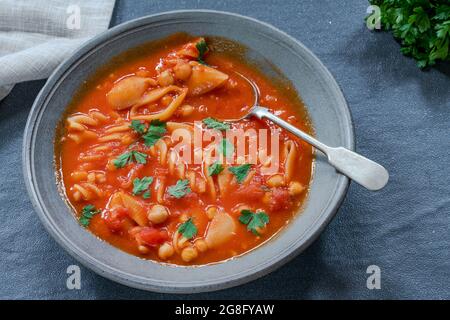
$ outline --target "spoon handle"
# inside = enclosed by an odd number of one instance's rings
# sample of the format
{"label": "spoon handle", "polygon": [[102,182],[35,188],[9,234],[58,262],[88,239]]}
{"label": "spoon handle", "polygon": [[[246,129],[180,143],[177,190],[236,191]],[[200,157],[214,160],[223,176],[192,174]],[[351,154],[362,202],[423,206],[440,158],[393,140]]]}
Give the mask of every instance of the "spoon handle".
{"label": "spoon handle", "polygon": [[322,152],[326,155],[329,163],[339,171],[354,181],[368,189],[373,191],[381,189],[387,184],[389,177],[387,170],[383,166],[352,151],[342,147],[333,148],[326,145],[301,130],[297,128],[273,114],[267,108],[261,107],[254,107],[250,113],[260,119],[266,118],[283,128],[292,133],[313,146]]}

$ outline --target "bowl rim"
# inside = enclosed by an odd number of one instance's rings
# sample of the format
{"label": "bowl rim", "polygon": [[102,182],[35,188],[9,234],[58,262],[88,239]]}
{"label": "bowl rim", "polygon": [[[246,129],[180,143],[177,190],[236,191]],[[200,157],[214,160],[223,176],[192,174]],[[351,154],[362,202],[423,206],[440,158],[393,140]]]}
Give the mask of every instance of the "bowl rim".
{"label": "bowl rim", "polygon": [[189,14],[223,15],[245,20],[256,25],[266,28],[301,47],[310,57],[320,69],[321,74],[333,88],[341,100],[339,104],[341,116],[346,125],[347,133],[343,136],[348,148],[354,150],[355,146],[354,131],[354,125],[350,110],[340,87],[330,72],[314,53],[313,53],[300,42],[288,34],[269,24],[250,17],[230,12],[200,9],[191,10],[174,10],[148,15],[124,22],[105,31],[84,43],[59,65],[50,76],[36,98],[31,109],[26,123],[22,148],[22,167],[26,188],[34,209],[45,228],[61,247],[81,264],[106,278],[133,288],[165,293],[194,293],[220,290],[249,282],[269,273],[291,260],[308,247],[321,233],[334,217],[346,195],[351,181],[344,175],[339,175],[337,185],[326,207],[322,212],[324,218],[322,222],[318,221],[302,235],[306,240],[301,243],[296,242],[293,250],[286,250],[257,269],[242,273],[232,279],[226,279],[220,278],[212,281],[194,285],[176,285],[169,287],[165,284],[149,283],[138,277],[130,279],[130,275],[105,264],[100,265],[99,261],[92,258],[77,247],[63,234],[54,226],[47,215],[47,210],[40,197],[40,193],[35,186],[34,167],[32,150],[35,128],[39,122],[40,110],[46,103],[47,99],[60,79],[79,58],[101,44],[116,36],[144,25],[156,18],[167,16]]}

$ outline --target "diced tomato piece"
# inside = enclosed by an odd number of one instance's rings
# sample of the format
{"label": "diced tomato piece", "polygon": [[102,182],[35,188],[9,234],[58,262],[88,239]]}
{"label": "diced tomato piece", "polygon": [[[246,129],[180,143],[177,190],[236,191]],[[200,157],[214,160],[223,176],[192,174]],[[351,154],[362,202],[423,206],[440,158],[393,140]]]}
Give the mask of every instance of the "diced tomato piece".
{"label": "diced tomato piece", "polygon": [[105,222],[109,229],[113,232],[119,232],[123,230],[124,224],[125,221],[128,216],[128,211],[127,209],[122,207],[118,207],[111,210],[107,210],[104,215],[103,218]]}
{"label": "diced tomato piece", "polygon": [[265,193],[260,184],[256,183],[250,183],[250,184],[246,186],[242,186],[235,192],[236,196],[242,200],[256,201],[261,200]]}
{"label": "diced tomato piece", "polygon": [[273,211],[278,211],[284,209],[288,209],[290,208],[292,204],[290,200],[290,196],[288,190],[287,190],[283,188],[274,188],[272,191],[272,196],[270,204],[270,210]]}
{"label": "diced tomato piece", "polygon": [[140,240],[146,245],[150,246],[154,246],[162,243],[169,239],[169,238],[168,234],[166,230],[160,230],[155,228],[149,227],[144,227],[138,234],[136,237],[139,243],[139,239]]}

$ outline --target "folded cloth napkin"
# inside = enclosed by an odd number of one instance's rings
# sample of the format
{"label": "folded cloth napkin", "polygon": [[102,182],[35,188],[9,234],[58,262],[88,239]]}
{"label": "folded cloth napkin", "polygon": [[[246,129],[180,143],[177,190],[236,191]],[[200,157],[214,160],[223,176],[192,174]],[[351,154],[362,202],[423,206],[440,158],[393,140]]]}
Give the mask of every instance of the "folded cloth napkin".
{"label": "folded cloth napkin", "polygon": [[47,78],[58,65],[75,49],[86,40],[108,28],[114,5],[115,0],[78,0],[74,1],[58,0],[1,0],[0,5],[0,100],[4,98],[16,83],[26,81]]}

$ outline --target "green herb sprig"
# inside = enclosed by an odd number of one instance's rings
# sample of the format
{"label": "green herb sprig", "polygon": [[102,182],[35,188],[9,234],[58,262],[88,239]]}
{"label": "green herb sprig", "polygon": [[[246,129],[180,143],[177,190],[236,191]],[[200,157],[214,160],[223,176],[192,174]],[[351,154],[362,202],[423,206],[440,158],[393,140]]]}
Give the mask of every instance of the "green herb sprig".
{"label": "green herb sprig", "polygon": [[242,165],[230,167],[227,169],[233,174],[234,174],[238,182],[238,183],[242,183],[244,181],[248,174],[250,170],[252,165],[250,164],[244,164]]}
{"label": "green herb sprig", "polygon": [[151,194],[149,188],[150,184],[153,182],[154,178],[152,177],[143,177],[142,179],[136,178],[133,181],[133,195],[138,195],[142,194],[143,199],[147,199],[149,198]]}
{"label": "green herb sprig", "polygon": [[197,61],[202,64],[206,65],[206,62],[204,61],[204,57],[208,50],[208,47],[205,40],[203,39],[196,44],[196,47],[199,53]]}
{"label": "green herb sprig", "polygon": [[[439,61],[450,61],[449,46],[450,48],[450,3],[446,0],[439,1],[419,0],[369,0],[370,4],[379,6],[381,13],[381,27],[386,31],[391,31],[393,35],[401,44],[401,51],[404,55],[413,57],[417,61],[417,65],[421,68],[435,65]],[[365,19],[374,19],[375,15],[373,13]]]}
{"label": "green herb sprig", "polygon": [[241,217],[240,215],[239,220],[242,224],[247,225],[247,230],[251,231],[255,235],[259,236],[259,234],[258,229],[263,228],[269,223],[269,216],[264,212],[259,212],[255,213],[249,210],[242,210],[241,213]]}
{"label": "green herb sprig", "polygon": [[89,204],[82,208],[81,214],[79,220],[80,224],[85,227],[88,227],[90,223],[90,222],[94,215],[100,213],[101,211],[96,209],[93,205]]}
{"label": "green herb sprig", "polygon": [[185,180],[178,180],[176,184],[176,185],[171,186],[167,189],[169,194],[174,197],[178,199],[182,198],[183,197],[191,192],[191,190],[189,186],[189,182],[186,178]]}
{"label": "green herb sprig", "polygon": [[113,162],[113,163],[116,167],[117,168],[122,168],[126,166],[128,164],[133,162],[134,161],[141,164],[146,164],[146,162],[147,154],[133,150],[126,152],[117,157]]}
{"label": "green herb sprig", "polygon": [[188,220],[179,226],[178,231],[180,233],[188,240],[192,238],[197,234],[198,230],[194,223],[193,222],[192,218],[189,218]]}

